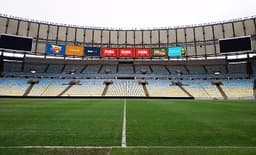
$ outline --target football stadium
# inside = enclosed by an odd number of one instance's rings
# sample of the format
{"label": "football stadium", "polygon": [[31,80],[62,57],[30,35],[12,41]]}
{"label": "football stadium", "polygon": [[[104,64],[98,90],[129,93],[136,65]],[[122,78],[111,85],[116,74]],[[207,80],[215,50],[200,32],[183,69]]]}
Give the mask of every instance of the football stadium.
{"label": "football stadium", "polygon": [[194,155],[225,155],[256,155],[256,149],[256,16],[242,18],[210,23],[162,28],[131,29],[90,27],[48,22],[0,14],[0,155],[65,154],[139,155],[158,154],[179,155],[183,154]]}

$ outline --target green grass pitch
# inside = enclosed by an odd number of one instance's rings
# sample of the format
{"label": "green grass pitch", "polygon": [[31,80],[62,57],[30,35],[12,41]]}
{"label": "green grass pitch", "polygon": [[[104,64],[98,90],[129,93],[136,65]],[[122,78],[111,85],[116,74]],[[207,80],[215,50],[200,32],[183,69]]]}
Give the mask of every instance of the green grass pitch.
{"label": "green grass pitch", "polygon": [[[256,101],[216,101],[210,100],[206,101],[194,100],[166,100],[144,99],[127,99],[126,126],[126,134],[127,148],[121,148],[124,103],[124,99],[1,99],[0,101],[0,155],[19,154],[23,155],[46,154],[91,154],[116,155],[121,154],[134,155],[176,154],[201,155],[205,154],[214,155],[218,154],[247,155],[252,155],[256,154]],[[64,148],[21,148],[24,146],[61,146]],[[91,146],[96,148],[67,148],[71,146]]]}

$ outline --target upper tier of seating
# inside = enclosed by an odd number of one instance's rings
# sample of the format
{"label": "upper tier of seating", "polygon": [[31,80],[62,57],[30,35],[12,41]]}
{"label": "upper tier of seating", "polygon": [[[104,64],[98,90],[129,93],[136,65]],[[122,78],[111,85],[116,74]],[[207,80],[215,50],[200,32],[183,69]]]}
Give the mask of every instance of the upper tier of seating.
{"label": "upper tier of seating", "polygon": [[118,71],[119,74],[134,74],[134,69],[132,64],[119,64]]}
{"label": "upper tier of seating", "polygon": [[103,74],[113,74],[117,72],[117,65],[113,64],[104,64],[101,69],[100,73]]}
{"label": "upper tier of seating", "polygon": [[[218,72],[221,74],[242,74],[246,75],[248,73],[246,64],[239,64],[217,65],[219,64],[213,65],[160,65],[152,64],[154,65],[131,64],[89,64],[85,65],[65,64],[67,65],[61,64],[37,64],[33,63],[23,64],[19,62],[4,62],[3,69],[3,73],[26,73],[28,74],[35,70],[36,73],[59,74],[117,74],[142,74],[163,75],[161,76],[170,75],[181,75],[185,76],[190,75],[212,75]],[[252,75],[256,75],[256,65],[252,62]]]}

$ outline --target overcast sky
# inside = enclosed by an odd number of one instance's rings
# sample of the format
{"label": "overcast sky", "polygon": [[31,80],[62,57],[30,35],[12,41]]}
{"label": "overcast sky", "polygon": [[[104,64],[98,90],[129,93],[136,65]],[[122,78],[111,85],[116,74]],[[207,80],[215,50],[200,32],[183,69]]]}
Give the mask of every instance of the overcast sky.
{"label": "overcast sky", "polygon": [[70,0],[72,1],[66,0],[0,0],[0,13],[21,17],[39,20],[68,24],[87,26],[123,28],[135,28],[176,26],[181,25],[187,25],[212,22],[256,15],[256,0]]}

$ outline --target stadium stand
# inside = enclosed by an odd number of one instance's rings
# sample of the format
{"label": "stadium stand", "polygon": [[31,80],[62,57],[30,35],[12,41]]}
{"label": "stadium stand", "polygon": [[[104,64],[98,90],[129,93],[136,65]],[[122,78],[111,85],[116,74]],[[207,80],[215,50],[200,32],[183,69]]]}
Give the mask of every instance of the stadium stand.
{"label": "stadium stand", "polygon": [[202,74],[206,74],[206,70],[205,70],[204,66],[187,66],[187,70],[188,69],[190,74],[200,74],[198,75]]}
{"label": "stadium stand", "polygon": [[46,73],[53,74],[57,74],[61,73],[64,66],[65,65],[57,64],[49,64],[47,68],[47,69]]}
{"label": "stadium stand", "polygon": [[47,65],[48,64],[25,64],[24,67],[24,72],[27,73],[32,73],[30,72],[34,71],[38,73],[44,73],[46,69]]}
{"label": "stadium stand", "polygon": [[256,62],[252,62],[251,64],[252,68],[253,76],[256,77]]}
{"label": "stadium stand", "polygon": [[165,75],[169,75],[169,73],[167,69],[166,70],[165,66],[161,65],[151,65],[151,66],[153,73],[154,74]]}
{"label": "stadium stand", "polygon": [[156,96],[160,96],[165,97],[163,96],[178,97],[189,97],[181,90],[180,90],[178,86],[172,85],[171,81],[167,80],[148,80],[148,84],[147,86],[149,91],[149,95],[152,97]]}
{"label": "stadium stand", "polygon": [[77,85],[75,85],[66,92],[63,96],[101,96],[102,92],[103,92],[104,84],[104,80],[78,80],[81,82]]}
{"label": "stadium stand", "polygon": [[173,66],[167,65],[167,68],[172,75],[178,75],[179,74],[184,75],[188,74],[188,72],[184,66]]}
{"label": "stadium stand", "polygon": [[135,72],[138,74],[151,74],[152,73],[150,67],[147,65],[135,65]]}
{"label": "stadium stand", "polygon": [[213,74],[217,72],[219,72],[223,74],[226,74],[227,72],[225,65],[206,65],[205,67],[208,73],[209,74]]}
{"label": "stadium stand", "polygon": [[[212,80],[181,80],[182,87],[194,97],[197,99],[224,99],[221,93],[214,84]],[[253,94],[253,89],[254,79],[235,79],[233,80],[222,80],[223,85],[221,87],[229,99],[252,99],[254,95]],[[71,79],[33,79],[40,81],[35,84],[27,96],[57,96],[66,89],[69,85]],[[188,97],[188,94],[182,90],[179,86],[173,84],[173,82],[169,80],[147,80],[146,88],[148,88],[149,96],[154,97]],[[62,96],[102,96],[103,91],[104,87],[104,79],[80,79],[78,84],[73,85],[69,90],[65,92]],[[108,91],[106,92],[106,96],[145,96],[145,92],[141,84],[139,84],[139,80],[113,80],[112,79],[113,83],[109,85]],[[25,78],[0,78],[0,95],[13,96],[23,96],[25,92],[29,86],[29,80]]]}
{"label": "stadium stand", "polygon": [[138,80],[114,80],[112,85],[110,85],[109,90],[106,95],[107,96],[145,96],[142,86],[140,85],[139,84]]}
{"label": "stadium stand", "polygon": [[231,74],[246,74],[246,64],[232,64],[230,65],[229,63],[228,68],[228,72]]}
{"label": "stadium stand", "polygon": [[90,74],[97,74],[99,72],[101,65],[87,65],[86,68],[81,72],[83,73],[87,74],[85,73]]}
{"label": "stadium stand", "polygon": [[237,79],[239,80],[224,80],[223,83],[223,88],[230,100],[231,99],[241,99],[252,98],[253,94],[253,80],[249,79],[250,80],[245,79],[241,80]]}
{"label": "stadium stand", "polygon": [[133,65],[131,64],[119,64],[118,69],[118,73],[121,74],[133,74],[134,72]]}
{"label": "stadium stand", "polygon": [[[252,17],[224,22],[196,26],[168,28],[166,30],[158,29],[146,30],[148,29],[121,30],[117,29],[114,34],[112,30],[103,28],[90,31],[83,27],[70,27],[67,25],[62,25],[67,31],[57,28],[61,25],[57,25],[37,21],[5,16],[0,16],[1,21],[0,33],[5,35],[20,36],[28,39],[32,39],[32,47],[31,51],[21,51],[14,49],[0,49],[0,95],[5,96],[104,96],[181,97],[187,97],[191,96],[197,99],[250,99],[255,97],[255,93],[256,63],[255,58],[256,42],[255,17]],[[227,36],[250,36],[253,49],[243,52],[242,51],[227,53],[221,53],[218,40],[227,38]],[[54,42],[67,45],[81,45],[82,49],[89,46],[90,51],[82,51],[82,55],[74,53],[68,54],[61,50],[61,46],[57,45],[50,47],[50,52],[47,45],[53,41],[47,37],[54,38]],[[170,47],[185,47],[181,56],[173,56],[166,51]],[[120,53],[108,54],[114,51],[126,47],[127,48],[121,57]],[[139,56],[135,51],[138,49],[143,49]],[[20,22],[26,23],[27,27],[19,26]],[[108,48],[107,52],[103,55],[103,47]],[[91,32],[102,35],[91,36]],[[128,35],[120,35],[121,31],[126,33],[123,33]],[[132,49],[135,53],[128,53]],[[75,35],[70,32],[76,32]]]}
{"label": "stadium stand", "polygon": [[4,68],[4,72],[8,72],[6,73],[11,72],[22,72],[22,62],[4,62],[4,66],[3,64]]}
{"label": "stadium stand", "polygon": [[201,85],[203,85],[203,87],[205,90],[209,95],[210,96],[215,99],[223,99],[223,98],[222,94],[218,91],[217,87],[213,85],[211,81],[200,81]]}
{"label": "stadium stand", "polygon": [[62,73],[70,74],[73,73],[80,73],[82,70],[84,66],[76,65],[65,65],[64,69]]}
{"label": "stadium stand", "polygon": [[42,79],[44,80],[40,80],[38,84],[35,84],[31,91],[28,95],[29,96],[57,96],[60,92],[64,90],[66,86],[64,85],[68,83],[68,80],[56,79]]}
{"label": "stadium stand", "polygon": [[4,78],[2,79],[1,77],[0,82],[0,95],[5,96],[23,96],[23,94],[24,94],[26,90],[29,85],[27,83],[27,79],[19,78]]}
{"label": "stadium stand", "polygon": [[195,80],[191,81],[193,80],[189,81],[187,80],[182,82],[184,86],[185,89],[192,94],[192,96],[196,98],[197,99],[209,99],[213,98],[207,91],[204,87],[205,86],[204,84],[210,82],[208,81],[204,83],[201,82],[203,81],[199,80]]}
{"label": "stadium stand", "polygon": [[[34,85],[33,89],[31,89],[30,94],[29,92],[28,96],[46,96],[45,93],[46,92],[53,81],[52,79],[42,79],[44,80],[40,80],[39,83]],[[57,94],[52,94],[55,95]]]}
{"label": "stadium stand", "polygon": [[117,69],[117,65],[115,64],[104,64],[101,69],[100,73],[103,74],[111,74],[116,73]]}

